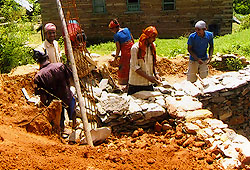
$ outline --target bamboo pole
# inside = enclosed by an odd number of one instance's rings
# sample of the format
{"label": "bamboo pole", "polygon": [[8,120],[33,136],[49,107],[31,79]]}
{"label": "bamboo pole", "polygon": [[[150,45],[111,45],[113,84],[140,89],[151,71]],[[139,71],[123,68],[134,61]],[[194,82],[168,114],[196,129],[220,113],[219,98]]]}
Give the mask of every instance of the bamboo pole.
{"label": "bamboo pole", "polygon": [[81,91],[81,89],[77,72],[75,61],[74,57],[71,43],[68,32],[67,27],[64,16],[60,0],[56,0],[59,14],[65,35],[68,51],[68,53],[70,57],[71,66],[73,74],[73,77],[77,93],[81,114],[83,121],[85,131],[87,142],[90,146],[94,146],[93,145],[92,137],[90,131],[90,126],[88,125],[88,121],[86,113],[84,111],[84,103]]}

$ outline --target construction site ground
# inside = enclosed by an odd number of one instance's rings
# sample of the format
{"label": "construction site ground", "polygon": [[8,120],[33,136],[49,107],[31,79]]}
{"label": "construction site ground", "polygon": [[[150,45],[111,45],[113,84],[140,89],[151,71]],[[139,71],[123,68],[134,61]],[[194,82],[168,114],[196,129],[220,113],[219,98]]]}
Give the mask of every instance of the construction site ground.
{"label": "construction site ground", "polygon": [[[21,66],[8,75],[4,74],[0,75],[0,169],[72,169],[100,170],[115,169],[171,169],[188,170],[195,169],[199,170],[214,169],[219,169],[216,158],[204,148],[191,145],[184,147],[178,145],[175,141],[175,129],[170,130],[158,133],[151,129],[140,130],[135,132],[126,132],[118,134],[113,134],[104,142],[94,147],[86,145],[70,144],[65,144],[63,140],[51,130],[51,125],[45,121],[42,114],[46,112],[45,108],[38,108],[32,103],[28,103],[20,89],[25,88],[30,95],[34,93],[33,86],[33,80],[35,73],[29,66]],[[187,70],[188,60],[181,58],[171,60],[165,59],[158,63],[158,70],[167,82],[174,83],[186,79],[186,75],[184,74]],[[27,126],[23,126],[23,123],[28,122],[37,115],[40,120],[37,126],[44,130],[43,133],[31,133],[27,131]],[[98,60],[98,66],[104,63],[108,63],[109,57],[100,56]],[[210,75],[222,73],[211,68]],[[116,68],[110,68],[115,77]]]}

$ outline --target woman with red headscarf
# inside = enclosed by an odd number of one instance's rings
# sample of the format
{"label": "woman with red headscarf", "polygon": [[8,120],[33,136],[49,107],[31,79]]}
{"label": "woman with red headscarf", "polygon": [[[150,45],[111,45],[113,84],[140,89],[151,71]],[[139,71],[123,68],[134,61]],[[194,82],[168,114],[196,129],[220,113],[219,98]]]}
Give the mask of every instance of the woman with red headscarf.
{"label": "woman with red headscarf", "polygon": [[156,61],[156,50],[154,42],[158,34],[157,29],[153,26],[149,26],[144,30],[139,39],[139,42],[136,43],[132,46],[131,51],[130,69],[129,76],[129,80],[128,95],[130,95],[136,93],[136,92],[145,90],[148,91],[153,91],[153,84],[160,84],[161,82],[160,83],[161,78],[156,73],[155,67]]}
{"label": "woman with red headscarf", "polygon": [[116,58],[118,57],[120,52],[121,52],[121,57],[119,61],[118,82],[121,85],[126,85],[128,84],[129,70],[129,66],[131,55],[131,48],[134,43],[133,37],[129,29],[127,28],[121,28],[120,25],[116,19],[112,19],[109,24],[109,29],[114,33],[114,40],[116,44],[116,53],[114,57]]}

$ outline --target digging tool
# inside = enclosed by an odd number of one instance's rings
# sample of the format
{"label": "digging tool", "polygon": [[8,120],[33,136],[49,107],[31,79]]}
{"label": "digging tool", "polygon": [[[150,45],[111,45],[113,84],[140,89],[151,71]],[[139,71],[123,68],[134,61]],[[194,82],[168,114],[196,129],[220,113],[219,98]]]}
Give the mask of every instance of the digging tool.
{"label": "digging tool", "polygon": [[35,105],[39,105],[40,101],[40,97],[39,96],[31,97],[29,96],[25,88],[22,88],[22,91],[27,101],[30,102],[34,103]]}

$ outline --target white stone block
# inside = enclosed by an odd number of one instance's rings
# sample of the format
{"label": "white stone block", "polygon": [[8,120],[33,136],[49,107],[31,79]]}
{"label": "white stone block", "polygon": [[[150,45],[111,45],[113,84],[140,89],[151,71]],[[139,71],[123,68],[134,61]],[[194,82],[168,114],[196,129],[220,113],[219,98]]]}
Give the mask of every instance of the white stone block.
{"label": "white stone block", "polygon": [[221,159],[220,162],[223,168],[226,169],[230,169],[239,168],[241,164],[239,160],[238,159],[230,158],[223,158],[225,159]]}
{"label": "white stone block", "polygon": [[141,112],[142,110],[142,108],[136,103],[132,100],[130,100],[129,105],[129,113],[132,114],[137,112]]}
{"label": "white stone block", "polygon": [[154,117],[157,117],[162,115],[165,114],[165,109],[159,105],[155,103],[150,103],[148,106],[148,110],[144,112],[145,120],[148,120]]}
{"label": "white stone block", "polygon": [[133,96],[137,98],[144,99],[148,99],[149,97],[153,97],[162,95],[162,93],[161,92],[153,91],[140,91],[133,94]]}
{"label": "white stone block", "polygon": [[185,127],[185,131],[186,129],[187,133],[196,134],[196,132],[200,130],[199,126],[196,125],[192,123],[185,123],[184,125]]}
{"label": "white stone block", "polygon": [[[108,127],[102,127],[100,128],[93,129],[89,132],[91,133],[93,143],[100,142],[98,141],[103,141],[111,135],[111,129]],[[80,143],[84,144],[88,144],[87,143],[86,137],[83,137],[80,142]]]}
{"label": "white stone block", "polygon": [[99,87],[102,91],[103,90],[108,86],[108,79],[102,79],[99,84]]}
{"label": "white stone block", "polygon": [[102,91],[102,89],[97,87],[93,87],[94,96],[95,94],[97,97],[101,97]]}
{"label": "white stone block", "polygon": [[199,120],[200,119],[211,118],[213,115],[214,114],[210,111],[206,109],[201,109],[193,111],[188,111],[185,118],[187,121]]}

